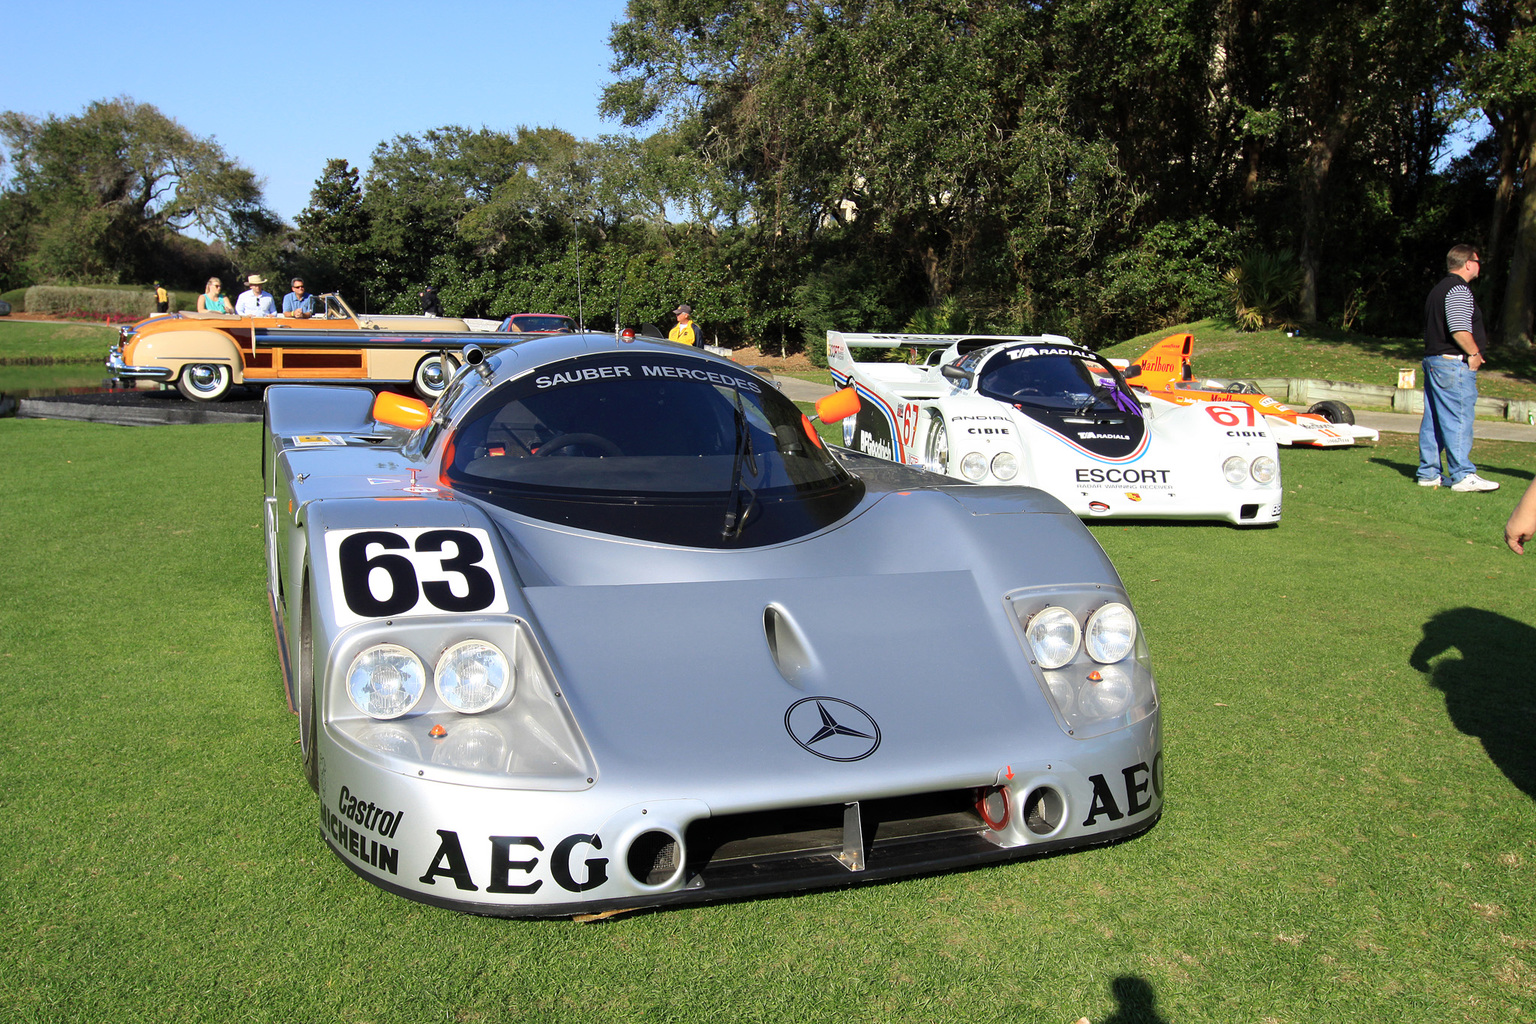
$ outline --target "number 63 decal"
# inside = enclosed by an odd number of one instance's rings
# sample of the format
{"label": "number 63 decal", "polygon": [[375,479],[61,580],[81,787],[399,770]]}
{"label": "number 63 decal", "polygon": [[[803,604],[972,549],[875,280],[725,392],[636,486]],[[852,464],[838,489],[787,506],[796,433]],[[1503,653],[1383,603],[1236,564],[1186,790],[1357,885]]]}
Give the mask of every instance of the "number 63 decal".
{"label": "number 63 decal", "polygon": [[333,612],[339,626],[370,620],[442,613],[497,613],[509,610],[488,533],[478,528],[393,528],[327,532],[326,553],[332,581]]}

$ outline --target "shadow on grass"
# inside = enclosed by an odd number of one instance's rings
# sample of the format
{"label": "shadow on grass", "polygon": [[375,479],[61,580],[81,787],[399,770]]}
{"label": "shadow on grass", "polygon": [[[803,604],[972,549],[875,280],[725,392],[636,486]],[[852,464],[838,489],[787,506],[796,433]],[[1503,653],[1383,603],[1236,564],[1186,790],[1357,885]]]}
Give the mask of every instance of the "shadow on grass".
{"label": "shadow on grass", "polygon": [[[1500,467],[1487,464],[1476,459],[1476,452],[1474,444],[1473,459],[1480,473],[1493,473],[1527,481],[1536,478],[1536,474],[1527,468]],[[1417,462],[1405,462],[1379,456],[1372,456],[1367,460],[1372,464],[1379,465],[1396,471],[1407,480],[1414,480],[1417,472]]]}
{"label": "shadow on grass", "polygon": [[[1460,732],[1479,739],[1492,762],[1512,783],[1530,797],[1536,798],[1536,747],[1530,740],[1536,733],[1536,686],[1531,659],[1536,647],[1536,628],[1491,611],[1464,607],[1437,613],[1423,627],[1423,638],[1410,656],[1411,667],[1428,675],[1433,685],[1445,694],[1447,713]],[[1431,661],[1455,648],[1460,658],[1443,658],[1431,667]]]}
{"label": "shadow on grass", "polygon": [[1122,976],[1114,979],[1111,985],[1112,993],[1118,1004],[1116,1010],[1108,1017],[1095,1024],[1168,1024],[1155,1010],[1155,993],[1151,985],[1145,979],[1134,976]]}

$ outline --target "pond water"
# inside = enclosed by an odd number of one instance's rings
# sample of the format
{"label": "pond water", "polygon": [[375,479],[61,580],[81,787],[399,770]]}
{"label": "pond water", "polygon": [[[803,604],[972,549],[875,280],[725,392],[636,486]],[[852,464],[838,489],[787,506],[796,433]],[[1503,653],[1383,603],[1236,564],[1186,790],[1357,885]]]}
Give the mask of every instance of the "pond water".
{"label": "pond water", "polygon": [[105,368],[99,364],[82,364],[32,365],[0,365],[0,392],[19,398],[31,398],[107,390],[109,385]]}

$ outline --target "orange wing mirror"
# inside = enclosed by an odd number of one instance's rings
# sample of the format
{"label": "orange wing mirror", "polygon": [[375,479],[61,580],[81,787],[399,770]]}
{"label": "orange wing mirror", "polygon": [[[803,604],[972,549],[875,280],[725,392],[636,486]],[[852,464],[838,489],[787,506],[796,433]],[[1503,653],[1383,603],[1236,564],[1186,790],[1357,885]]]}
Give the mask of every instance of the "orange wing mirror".
{"label": "orange wing mirror", "polygon": [[400,427],[410,430],[416,430],[427,425],[430,421],[430,408],[420,400],[385,391],[378,394],[374,403],[372,413],[375,420],[388,425]]}
{"label": "orange wing mirror", "polygon": [[859,412],[861,404],[854,387],[848,387],[818,399],[815,405],[817,419],[826,424],[836,423]]}

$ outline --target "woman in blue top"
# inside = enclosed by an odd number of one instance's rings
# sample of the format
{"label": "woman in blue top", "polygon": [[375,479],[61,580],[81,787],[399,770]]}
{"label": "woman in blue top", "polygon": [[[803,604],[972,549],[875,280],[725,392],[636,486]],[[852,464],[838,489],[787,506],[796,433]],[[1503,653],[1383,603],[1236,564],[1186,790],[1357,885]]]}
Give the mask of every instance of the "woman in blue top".
{"label": "woman in blue top", "polygon": [[212,276],[205,285],[205,292],[200,295],[197,302],[197,310],[201,312],[212,312],[224,314],[229,314],[233,312],[231,303],[221,292],[222,284],[220,279]]}

